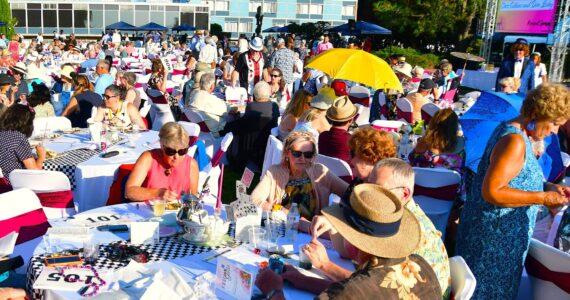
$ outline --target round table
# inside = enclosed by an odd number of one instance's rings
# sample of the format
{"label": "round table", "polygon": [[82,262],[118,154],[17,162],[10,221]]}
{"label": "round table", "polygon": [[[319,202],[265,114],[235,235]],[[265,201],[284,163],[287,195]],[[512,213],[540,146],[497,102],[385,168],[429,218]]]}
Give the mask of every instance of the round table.
{"label": "round table", "polygon": [[[214,264],[203,262],[203,256],[208,257],[212,254],[206,252],[227,247],[235,247],[241,245],[241,241],[233,239],[224,242],[214,247],[192,245],[180,241],[178,232],[175,236],[160,238],[158,243],[151,245],[139,245],[138,247],[148,252],[149,267],[163,269],[178,268],[185,279],[190,280],[189,270],[200,270],[216,273]],[[53,227],[68,226],[79,226],[85,224],[101,225],[106,221],[95,222],[99,220],[114,220],[119,223],[125,223],[146,220],[153,217],[152,211],[149,205],[144,203],[128,203],[102,207],[78,214],[66,220],[60,220],[50,221]],[[46,291],[32,289],[34,283],[43,269],[46,248],[45,244],[40,243],[29,262],[27,276],[27,287],[35,299],[47,298],[52,299],[82,299],[77,292],[44,290]],[[90,239],[100,241],[100,256],[94,265],[97,270],[117,270],[127,265],[127,261],[114,261],[107,257],[105,250],[109,243],[118,242],[129,245],[129,232],[120,233],[102,232],[92,227]],[[73,249],[80,249],[84,241],[74,238],[69,240],[61,239],[51,244],[57,244],[56,250]],[[353,271],[351,262],[341,259],[334,249],[329,241],[323,241],[327,246],[330,259],[334,262]],[[285,292],[288,299],[312,299],[315,295],[287,286]],[[164,221],[161,225],[178,227],[175,222],[175,212],[168,212],[162,217]],[[297,249],[300,245],[309,243],[312,238],[308,234],[299,233],[295,244]],[[300,270],[305,274],[315,276],[324,276],[318,270],[314,269],[310,271]],[[213,207],[205,205],[205,209],[213,215]],[[229,236],[233,236],[233,226],[230,226]],[[121,221],[116,221],[113,215],[121,217]],[[225,211],[222,211],[221,217],[225,219]],[[296,254],[292,259],[298,258]],[[293,260],[291,264],[297,264]]]}

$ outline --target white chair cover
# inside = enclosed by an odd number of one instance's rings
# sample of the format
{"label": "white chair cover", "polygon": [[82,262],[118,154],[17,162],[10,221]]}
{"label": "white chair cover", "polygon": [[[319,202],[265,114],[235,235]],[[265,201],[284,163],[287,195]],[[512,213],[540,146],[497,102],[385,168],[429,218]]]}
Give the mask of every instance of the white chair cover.
{"label": "white chair cover", "polygon": [[200,128],[197,124],[189,122],[182,121],[178,121],[178,125],[179,124],[185,129],[189,136],[194,137],[198,137],[200,133]]}
{"label": "white chair cover", "polygon": [[549,270],[549,272],[556,272],[566,274],[570,273],[570,254],[561,251],[543,243],[535,239],[532,239],[530,245],[527,259],[526,270],[531,283],[534,299],[570,299],[570,293],[566,292],[552,282],[540,279],[532,275],[533,273],[528,264],[528,259],[533,258]]}
{"label": "white chair cover", "polygon": [[245,88],[239,87],[233,87],[227,86],[225,92],[225,98],[226,102],[231,104],[242,105],[247,102],[248,96],[247,91]]}
{"label": "white chair cover", "polygon": [[469,300],[472,296],[476,287],[476,279],[469,267],[461,256],[455,256],[449,258],[450,269],[451,277],[451,282],[452,292],[455,300]]}
{"label": "white chair cover", "polygon": [[[414,200],[424,211],[433,223],[436,228],[442,233],[442,239],[444,239],[449,216],[453,204],[453,200],[444,200],[422,195],[416,195],[416,191],[414,191]],[[461,180],[461,175],[454,171],[441,168],[424,168],[414,167],[415,177],[415,184],[427,188],[440,188],[453,185],[460,184]]]}
{"label": "white chair cover", "polygon": [[[5,227],[1,224],[5,221],[10,220],[12,226],[20,227],[23,226],[28,226],[32,228],[40,228],[49,226],[41,204],[35,193],[29,189],[24,188],[0,194],[0,207],[3,207],[0,211],[0,226]],[[14,254],[21,255],[24,261],[24,265],[16,270],[16,273],[25,274],[30,259],[33,254],[35,249],[43,239],[41,235],[35,238],[28,240],[17,245],[14,250]],[[23,230],[19,230],[18,241],[26,234]],[[16,221],[13,218],[21,218]],[[18,222],[18,224],[13,223]]]}
{"label": "white chair cover", "polygon": [[[424,125],[428,125],[431,119],[440,109],[440,107],[433,103],[426,103],[421,107],[421,111],[422,119],[428,123]],[[426,119],[427,116],[427,121]]]}
{"label": "white chair cover", "polygon": [[215,138],[208,128],[205,122],[203,117],[200,112],[190,109],[186,109],[184,112],[189,121],[193,123],[198,124],[201,130],[199,137],[199,139],[203,140],[206,146],[206,151],[209,157],[213,157],[214,152],[220,147],[221,138]]}
{"label": "white chair cover", "polygon": [[[159,90],[148,88],[146,92],[149,98],[152,102],[151,107],[149,112],[152,120],[152,130],[159,131],[161,127],[165,124],[169,122],[174,122],[175,120],[167,100],[160,98],[166,98]],[[159,102],[157,99],[161,99]]]}
{"label": "white chair cover", "polygon": [[348,163],[340,159],[320,154],[317,154],[316,162],[320,163],[324,165],[334,174],[339,177],[352,177],[352,171]]}
{"label": "white chair cover", "polygon": [[[38,170],[16,169],[10,173],[10,182],[12,185],[13,189],[27,188],[36,193],[45,193],[65,191],[71,191],[71,185],[69,179],[64,173],[55,171]],[[65,218],[76,214],[76,205],[74,204],[73,208],[63,208],[43,207],[46,216],[50,219]]]}
{"label": "white chair cover", "polygon": [[407,98],[403,97],[400,97],[396,102],[397,112],[398,116],[398,120],[403,121],[409,123],[413,123],[413,108],[410,102]]}
{"label": "white chair cover", "polygon": [[71,121],[65,117],[44,117],[40,118],[35,118],[33,124],[34,122],[34,129],[33,136],[38,136],[43,134],[47,131],[52,132],[55,130],[61,130],[73,128],[72,127]]}
{"label": "white chair cover", "polygon": [[553,246],[560,224],[562,217],[564,213],[567,208],[567,206],[563,208],[554,216],[549,233],[546,240],[546,244]]}
{"label": "white chair cover", "polygon": [[271,165],[280,163],[282,155],[283,147],[283,143],[276,137],[271,134],[268,138],[268,140],[264,157],[264,160],[261,174],[264,175],[266,171]]}

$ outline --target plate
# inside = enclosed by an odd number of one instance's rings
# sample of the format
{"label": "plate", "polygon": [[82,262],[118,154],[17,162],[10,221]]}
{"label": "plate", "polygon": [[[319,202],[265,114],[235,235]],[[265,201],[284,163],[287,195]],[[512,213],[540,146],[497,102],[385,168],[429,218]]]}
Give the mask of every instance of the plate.
{"label": "plate", "polygon": [[228,242],[231,242],[232,238],[227,235],[222,236],[221,238],[216,240],[210,241],[199,242],[190,240],[188,238],[188,233],[186,233],[178,236],[178,242],[182,243],[186,243],[191,245],[205,247],[214,247],[219,246]]}
{"label": "plate", "polygon": [[61,132],[65,134],[75,133],[81,131],[81,128],[75,127],[67,129],[62,129]]}
{"label": "plate", "polygon": [[159,229],[159,233],[160,237],[169,237],[174,235],[177,233],[177,229],[172,227],[164,226],[160,226]]}

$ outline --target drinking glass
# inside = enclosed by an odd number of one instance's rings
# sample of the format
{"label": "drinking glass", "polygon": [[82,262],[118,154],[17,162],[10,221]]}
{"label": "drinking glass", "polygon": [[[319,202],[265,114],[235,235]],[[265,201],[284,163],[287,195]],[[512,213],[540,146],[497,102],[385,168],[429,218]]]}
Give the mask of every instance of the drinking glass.
{"label": "drinking glass", "polygon": [[154,216],[156,217],[160,217],[164,215],[166,206],[166,201],[163,199],[157,199],[152,202],[153,212]]}
{"label": "drinking glass", "polygon": [[260,249],[264,249],[265,247],[266,235],[266,230],[262,228],[259,226],[253,226],[248,229],[249,237],[249,242],[252,246],[254,248]]}
{"label": "drinking glass", "polygon": [[92,240],[88,240],[84,242],[83,247],[83,251],[84,261],[89,264],[94,264],[97,260],[99,257],[99,242]]}
{"label": "drinking glass", "polygon": [[280,233],[281,221],[275,217],[272,213],[268,213],[267,216],[265,223],[265,228],[267,232],[267,237],[269,242],[276,244],[279,237],[280,237]]}
{"label": "drinking glass", "polygon": [[309,270],[312,268],[312,264],[308,256],[305,254],[304,249],[306,245],[302,245],[304,246],[299,247],[299,267],[303,268],[304,269]]}

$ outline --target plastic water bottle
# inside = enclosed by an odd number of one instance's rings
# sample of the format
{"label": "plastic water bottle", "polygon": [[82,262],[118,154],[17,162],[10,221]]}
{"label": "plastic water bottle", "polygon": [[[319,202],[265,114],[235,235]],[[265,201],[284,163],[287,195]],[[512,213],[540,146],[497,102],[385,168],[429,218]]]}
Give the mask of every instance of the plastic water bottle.
{"label": "plastic water bottle", "polygon": [[291,208],[287,216],[286,233],[286,235],[289,240],[294,243],[296,240],[298,231],[296,227],[295,226],[299,223],[300,219],[300,215],[297,203],[293,203]]}

